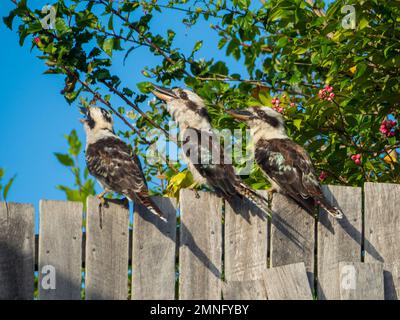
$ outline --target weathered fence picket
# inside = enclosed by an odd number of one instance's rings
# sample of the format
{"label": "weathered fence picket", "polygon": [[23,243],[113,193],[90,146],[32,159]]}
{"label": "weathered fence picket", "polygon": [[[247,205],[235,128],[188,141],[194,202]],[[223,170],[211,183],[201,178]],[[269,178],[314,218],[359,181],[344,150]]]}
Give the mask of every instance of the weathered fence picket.
{"label": "weathered fence picket", "polygon": [[132,279],[132,299],[136,300],[149,299],[173,300],[175,297],[176,261],[176,201],[173,199],[158,197],[154,197],[153,200],[166,215],[167,222],[163,221],[144,207],[140,205],[135,205],[135,211],[133,228]]}
{"label": "weathered fence picket", "polygon": [[344,262],[339,262],[340,300],[383,300],[384,298],[383,264],[381,263]]}
{"label": "weathered fence picket", "polygon": [[254,292],[245,294],[243,291],[247,288],[257,292],[256,296],[261,298],[264,291],[264,284],[260,281],[252,282],[253,286],[242,286],[237,282],[242,281],[249,281],[262,279],[262,275],[265,271],[267,267],[267,258],[268,222],[267,215],[248,200],[235,199],[230,203],[225,202],[225,220],[224,218],[225,236],[224,242],[225,280],[227,285],[224,286],[224,297],[234,296],[230,290],[238,291],[240,295],[253,296]]}
{"label": "weathered fence picket", "polygon": [[384,262],[385,299],[399,299],[400,295],[400,198],[400,185],[383,183],[382,184],[370,183],[366,183],[364,187],[365,199],[365,262]]}
{"label": "weathered fence picket", "polygon": [[222,254],[222,199],[218,198],[214,195],[206,192],[199,192],[197,196],[192,190],[182,190],[180,194],[180,229],[179,272],[179,295],[180,299],[221,299]]}
{"label": "weathered fence picket", "polygon": [[264,276],[268,299],[273,300],[312,300],[312,294],[306,270],[305,264],[302,262],[299,263],[270,268],[265,272]]}
{"label": "weathered fence picket", "polygon": [[361,262],[362,216],[362,192],[361,188],[330,186],[324,186],[323,191],[329,201],[336,206],[340,205],[345,217],[340,220],[334,218],[323,210],[320,210],[319,215],[318,232],[317,236],[318,258],[317,264],[318,268],[318,280],[317,293],[319,299],[340,299],[340,294],[338,277],[339,273],[338,268],[338,264],[343,261],[350,262]]}
{"label": "weathered fence picket", "polygon": [[265,272],[267,265],[267,245],[268,233],[267,224],[268,222],[267,215],[248,200],[243,200],[235,199],[230,204],[226,202],[225,213],[225,279],[227,282],[232,281],[242,281],[260,279],[262,274]]}
{"label": "weathered fence picket", "polygon": [[8,203],[0,202],[0,299],[21,300],[28,300],[33,299],[34,285],[34,276],[33,272],[34,262],[34,209],[32,205],[26,204]]}
{"label": "weathered fence picket", "polygon": [[272,218],[271,235],[271,267],[283,266],[300,262],[304,262],[306,267],[308,278],[311,286],[313,286],[314,278],[314,260],[315,256],[314,252],[315,240],[315,218],[301,208],[292,200],[281,194],[275,194],[272,203],[272,210],[273,214]]}
{"label": "weathered fence picket", "polygon": [[101,205],[100,201],[95,197],[89,197],[87,202],[86,245],[86,258],[85,291],[87,300],[114,299],[126,300],[128,297],[128,280],[127,276],[128,272],[129,228],[129,211],[126,205],[118,201],[112,202],[107,200],[107,205]]}
{"label": "weathered fence picket", "polygon": [[[181,191],[179,203],[169,198],[154,197],[154,200],[165,214],[166,223],[138,204],[134,204],[133,230],[129,227],[130,213],[124,201],[108,200],[103,206],[95,196],[88,199],[86,216],[80,203],[64,201],[40,201],[39,241],[35,245],[33,206],[0,202],[0,299],[33,299],[35,250],[38,252],[39,299],[80,299],[84,291],[86,299],[128,299],[130,288],[132,299],[250,299],[311,299],[314,295],[319,299],[399,299],[400,289],[400,185],[368,183],[363,188],[324,186],[324,192],[328,199],[343,210],[345,218],[337,221],[321,209],[317,220],[283,195],[275,194],[272,203],[273,220],[267,220],[264,212],[246,200],[232,199],[229,203],[208,192]],[[128,279],[132,276],[131,289]]]}
{"label": "weathered fence picket", "polygon": [[52,300],[69,299],[74,300],[81,299],[81,267],[82,245],[82,204],[77,202],[51,201],[40,201],[39,254],[39,298],[42,300]]}
{"label": "weathered fence picket", "polygon": [[[223,286],[223,298],[226,300],[263,300],[267,299],[267,293],[264,279],[260,278],[255,280],[233,281],[226,282]],[[260,277],[263,275],[259,275]]]}

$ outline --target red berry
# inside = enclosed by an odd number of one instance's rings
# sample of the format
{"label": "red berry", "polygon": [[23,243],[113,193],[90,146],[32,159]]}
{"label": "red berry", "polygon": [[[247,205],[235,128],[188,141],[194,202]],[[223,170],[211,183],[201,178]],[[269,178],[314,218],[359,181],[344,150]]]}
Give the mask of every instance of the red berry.
{"label": "red berry", "polygon": [[323,171],[321,171],[319,178],[320,181],[324,181],[327,177],[327,173]]}

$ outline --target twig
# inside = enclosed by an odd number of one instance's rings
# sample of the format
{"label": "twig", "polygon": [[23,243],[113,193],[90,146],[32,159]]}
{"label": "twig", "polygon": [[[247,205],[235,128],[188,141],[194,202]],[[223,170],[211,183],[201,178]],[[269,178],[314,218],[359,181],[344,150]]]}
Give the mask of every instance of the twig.
{"label": "twig", "polygon": [[155,127],[159,129],[169,138],[169,134],[165,129],[161,127],[156,123],[145,113],[137,106],[133,103],[121,92],[110,84],[105,81],[102,81],[103,84],[106,85],[109,90],[121,98],[125,102],[135,110],[142,115],[142,117],[146,119],[147,121]]}
{"label": "twig", "polygon": [[117,110],[112,107],[111,103],[105,100],[104,99],[99,93],[94,91],[87,83],[83,81],[66,67],[62,66],[61,68],[70,76],[74,77],[86,90],[92,94],[93,94],[95,100],[99,100],[100,102],[106,106],[116,114],[118,118],[120,118],[131,130],[135,132],[142,141],[143,142],[149,145],[152,143],[140,135],[139,131],[128,122]]}
{"label": "twig", "polygon": [[281,88],[276,88],[267,84],[264,82],[259,80],[249,79],[233,78],[229,76],[214,74],[217,77],[195,77],[199,80],[206,81],[217,81],[242,82],[256,85],[273,90],[280,92],[287,92],[291,94],[304,96],[306,97],[310,97],[310,95],[308,95],[302,92],[290,90],[288,90]]}
{"label": "twig", "polygon": [[312,8],[314,12],[317,16],[321,17],[325,16],[325,14],[323,10],[321,9],[314,8],[314,1],[312,0],[306,0],[306,1]]}
{"label": "twig", "polygon": [[[128,25],[128,27],[135,31],[139,36],[143,38],[144,41],[161,55],[169,62],[173,65],[177,64],[176,63],[172,58],[167,55],[164,51],[155,44],[148,38],[135,26],[131,23],[128,19],[121,15],[121,13],[113,8],[111,8],[111,11],[118,17]],[[108,4],[103,1],[105,0],[100,0],[100,1],[103,5],[107,6]],[[186,75],[191,76],[186,70],[182,70]]]}

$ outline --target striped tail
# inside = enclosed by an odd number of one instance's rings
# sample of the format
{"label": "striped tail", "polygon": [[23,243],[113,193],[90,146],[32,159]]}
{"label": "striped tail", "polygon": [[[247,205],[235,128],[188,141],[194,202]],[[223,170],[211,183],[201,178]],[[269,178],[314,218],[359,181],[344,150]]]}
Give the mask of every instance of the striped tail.
{"label": "striped tail", "polygon": [[167,223],[167,219],[165,217],[165,215],[154,202],[150,197],[144,197],[137,199],[139,198],[135,197],[139,203],[146,207],[150,212],[156,215],[162,220]]}
{"label": "striped tail", "polygon": [[249,188],[249,187],[242,183],[241,183],[236,186],[236,188],[237,192],[241,194],[241,195],[245,197],[258,207],[264,211],[270,218],[272,217],[272,213],[270,208],[269,206],[269,202],[266,198],[259,194],[255,191]]}
{"label": "striped tail", "polygon": [[342,219],[344,215],[341,209],[331,205],[325,198],[321,198],[317,200],[316,199],[316,204],[317,204],[322,208],[328,213],[332,216],[337,219]]}

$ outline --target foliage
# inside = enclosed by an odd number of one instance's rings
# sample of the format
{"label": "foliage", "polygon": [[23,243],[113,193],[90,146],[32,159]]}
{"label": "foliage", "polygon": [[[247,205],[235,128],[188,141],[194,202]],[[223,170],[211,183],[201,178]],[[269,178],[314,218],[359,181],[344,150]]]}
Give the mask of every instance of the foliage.
{"label": "foliage", "polygon": [[[224,112],[224,108],[239,108],[259,104],[277,107],[285,116],[289,135],[307,149],[326,182],[360,186],[365,181],[383,181],[400,182],[398,161],[391,161],[399,145],[399,131],[396,124],[389,135],[380,129],[384,121],[398,119],[400,98],[399,78],[400,58],[400,2],[371,0],[331,1],[328,5],[321,0],[268,0],[252,3],[248,0],[223,1],[219,0],[190,2],[183,0],[171,0],[163,5],[156,1],[71,1],[57,0],[56,30],[43,30],[38,20],[44,16],[40,8],[32,9],[22,0],[4,21],[11,29],[13,18],[19,17],[18,33],[21,45],[28,36],[32,36],[32,47],[41,52],[40,58],[49,66],[47,73],[65,75],[64,96],[70,104],[79,96],[96,94],[96,100],[110,108],[120,99],[135,112],[135,126],[120,134],[131,139],[142,156],[152,142],[147,140],[149,130],[156,128],[167,130],[168,114],[156,103],[151,103],[148,111],[144,112],[148,91],[148,83],[137,84],[138,92],[124,84],[114,72],[112,56],[117,51],[121,51],[127,56],[134,54],[137,47],[147,47],[150,54],[157,56],[160,62],[149,66],[141,72],[152,81],[169,85],[182,81],[205,99],[215,128],[232,128],[239,127]],[[198,57],[198,52],[208,39],[193,39],[193,50],[187,54],[175,46],[176,30],[170,30],[165,34],[155,34],[149,25],[162,21],[163,14],[171,10],[183,13],[182,28],[189,28],[195,24],[209,22],[219,40],[218,48],[226,53],[226,62]],[[166,164],[154,165],[145,163],[146,175],[159,174],[181,182],[178,170],[182,167]],[[346,5],[352,5],[356,13],[356,29],[345,29],[342,24],[345,14],[341,9]],[[254,187],[265,187],[265,181],[255,168],[247,181]],[[240,75],[230,71],[232,58],[245,66],[247,70]],[[125,119],[129,115],[125,107],[113,108],[117,116]],[[65,165],[71,167],[70,159],[63,155],[58,158]],[[105,91],[110,91],[113,95],[105,96]]]}
{"label": "foliage", "polygon": [[189,188],[195,187],[194,183],[193,178],[189,170],[186,169],[181,172],[180,172],[173,176],[169,179],[169,182],[166,188],[165,193],[167,196],[172,197],[179,198],[179,193],[180,189]]}
{"label": "foliage", "polygon": [[73,201],[82,202],[86,209],[86,200],[89,195],[95,195],[95,183],[93,179],[89,178],[89,173],[87,168],[84,169],[83,172],[79,166],[79,156],[81,152],[82,148],[82,144],[79,139],[77,135],[76,130],[72,130],[69,135],[65,135],[65,139],[67,140],[69,148],[67,153],[55,153],[57,160],[73,174],[74,180],[74,189],[63,185],[58,185],[57,188],[65,193],[67,200]]}
{"label": "foliage", "polygon": [[16,175],[15,175],[12,177],[3,185],[3,179],[5,174],[5,170],[2,168],[0,168],[0,201],[6,201],[11,187],[14,181],[15,181]]}

